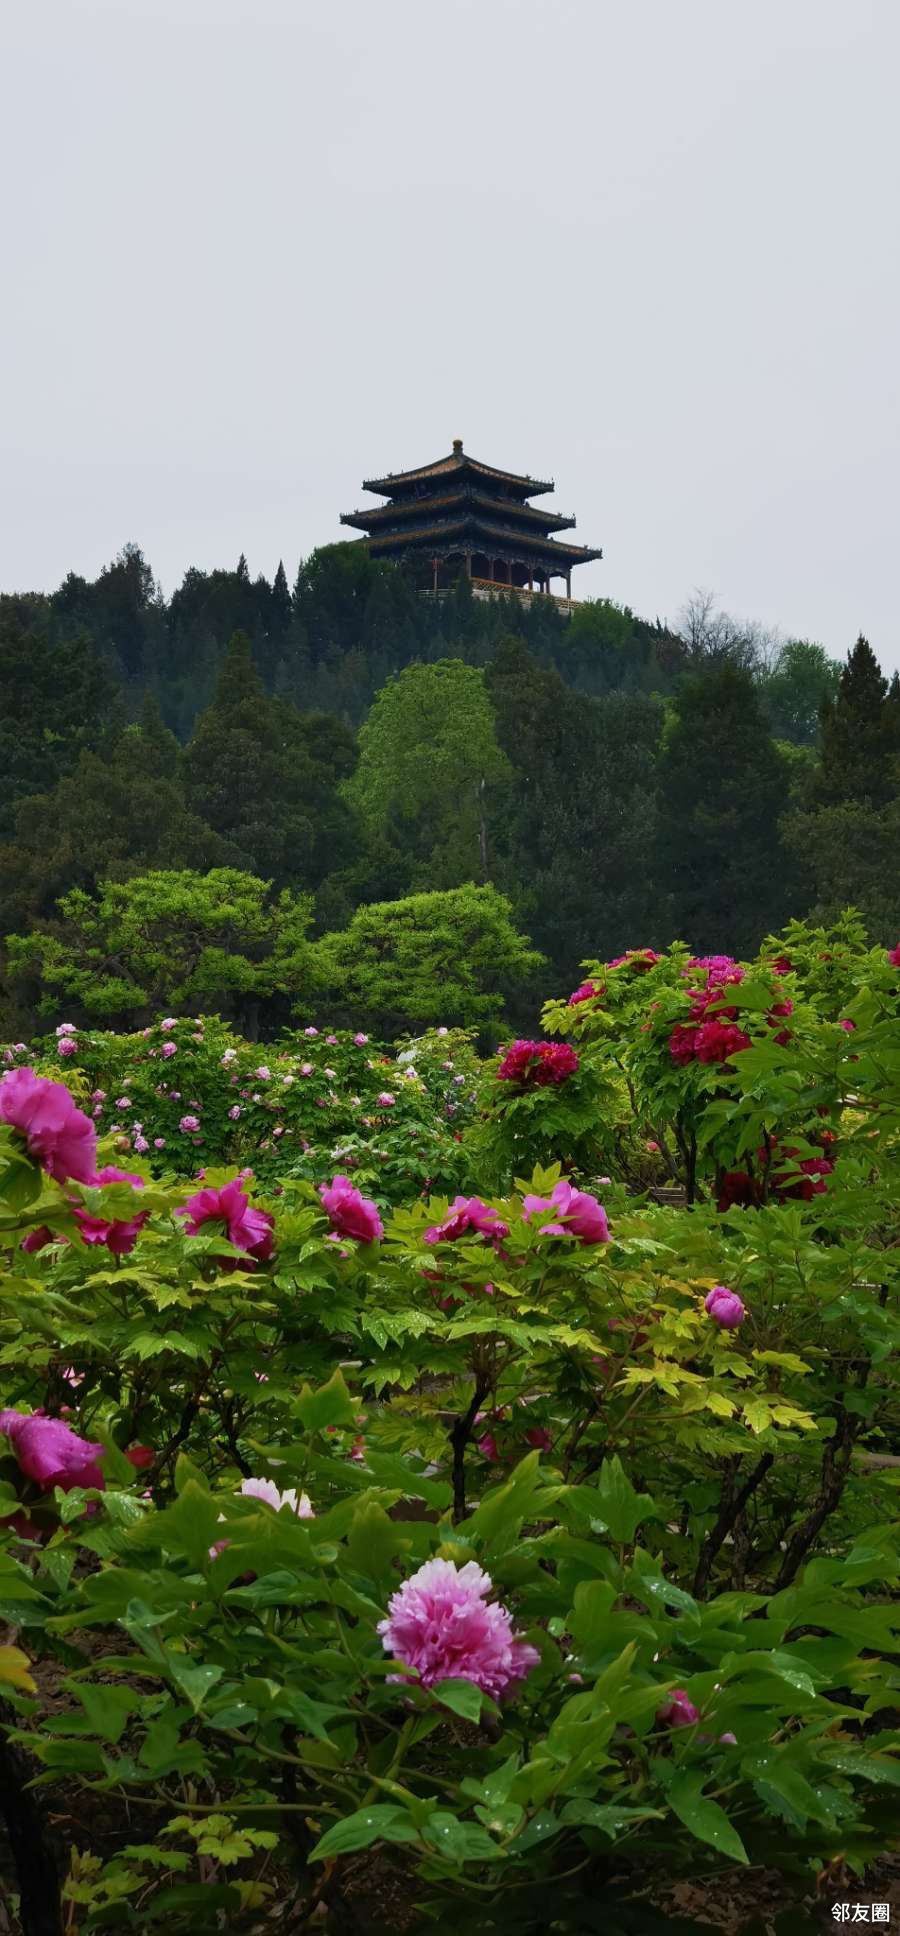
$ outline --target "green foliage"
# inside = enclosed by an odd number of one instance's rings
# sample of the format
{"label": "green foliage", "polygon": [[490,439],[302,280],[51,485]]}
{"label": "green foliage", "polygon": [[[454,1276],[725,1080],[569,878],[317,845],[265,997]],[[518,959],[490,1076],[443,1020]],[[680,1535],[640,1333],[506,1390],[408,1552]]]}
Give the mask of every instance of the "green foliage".
{"label": "green foliage", "polygon": [[[19,1643],[0,1663],[10,1739],[34,1759],[37,1798],[59,1781],[129,1815],[113,1853],[72,1850],[64,1899],[81,1929],[252,1930],[296,1886],[299,1913],[338,1927],[366,1851],[436,1927],[545,1929],[595,1903],[607,1927],[625,1930],[645,1894],[730,1865],[779,1865],[798,1895],[838,1857],[857,1873],[896,1837],[900,1546],[894,1466],[900,1417],[894,1371],[900,1338],[898,969],[849,916],[829,932],[794,923],[719,990],[749,1041],[725,1062],[674,1061],[669,1041],[688,1021],[698,970],[682,948],[587,964],[596,994],[547,1006],[546,1023],[578,1042],[580,1067],[561,1084],[513,1096],[462,1036],[429,1034],[392,1055],[340,1034],[287,1036],[263,1065],[217,1021],[161,1027],[123,1041],[78,1032],[73,1056],[47,1049],[81,1098],[105,1062],[148,1121],[165,1081],[200,1098],[207,1190],[235,1173],[214,1163],[217,1127],[238,1094],[254,1196],[275,1214],[275,1257],[259,1267],[213,1224],[190,1238],[181,1210],[197,1186],[130,1155],[147,1219],[129,1253],[84,1242],[75,1209],[133,1210],[131,1186],[61,1186],[34,1168],[13,1129],[0,1129],[0,1393],[5,1407],[60,1416],[103,1450],[104,1488],[42,1491],[8,1448],[0,1462],[0,1606]],[[540,1660],[500,1705],[466,1673],[402,1682],[377,1630],[392,1593],[430,1557],[479,1565]],[[479,1100],[463,1113],[464,1188],[487,1190],[483,1137],[515,1116],[518,1175],[489,1196],[503,1235],[449,1223],[457,1181],[421,1192],[416,1173],[382,1191],[379,1159],[392,1112],[435,1128],[452,1092]],[[316,1095],[329,1067],[339,1099],[353,1081],[366,1104],[356,1143],[386,1228],[378,1244],[332,1232],[316,1185],[345,1163]],[[610,1241],[581,1241],[523,1199],[549,1197],[581,1136],[584,1190],[602,1144]],[[742,1324],[721,1330],[704,1305],[715,1284],[739,1292]],[[719,1208],[723,1178],[740,1165],[758,1188],[744,1207]],[[61,1694],[51,1705],[35,1692],[34,1662],[53,1664]],[[43,1224],[57,1241],[23,1254],[20,1239]],[[240,1490],[248,1478],[270,1480],[283,1504]],[[551,1122],[563,1149],[535,1168]],[[805,1151],[826,1149],[825,1166],[804,1172]],[[694,1202],[672,1201],[674,1170]]]}
{"label": "green foliage", "polygon": [[217,1006],[239,1015],[276,991],[295,998],[309,982],[310,952],[306,936],[312,914],[309,899],[271,891],[271,884],[231,868],[217,868],[204,875],[191,872],[151,872],[124,883],[103,882],[95,900],[77,889],[62,898],[57,931],[8,938],[10,981],[41,988],[39,1006],[45,1014],[73,1004],[88,1017],[141,1021],[166,1006],[180,1005],[196,1013]]}
{"label": "green foliage", "polygon": [[322,1010],[344,1022],[354,1018],[389,1034],[409,1023],[419,1028],[443,1021],[490,1031],[500,1023],[506,999],[533,984],[543,959],[514,928],[510,903],[492,887],[469,883],[443,892],[424,893],[358,909],[345,931],[326,935],[312,946],[312,966]]}

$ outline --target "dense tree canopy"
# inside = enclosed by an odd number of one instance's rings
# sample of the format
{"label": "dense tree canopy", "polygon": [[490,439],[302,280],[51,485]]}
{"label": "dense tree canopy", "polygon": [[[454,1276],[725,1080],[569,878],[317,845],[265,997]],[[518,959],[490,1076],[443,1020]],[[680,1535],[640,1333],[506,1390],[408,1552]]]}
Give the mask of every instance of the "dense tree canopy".
{"label": "dense tree canopy", "polygon": [[[900,786],[900,680],[889,687],[867,642],[859,639],[842,669],[812,640],[781,641],[760,625],[731,618],[707,592],[693,595],[674,628],[605,599],[579,603],[567,617],[554,599],[477,598],[465,576],[440,599],[420,596],[399,568],[370,558],[364,543],[343,543],[312,553],[292,579],[281,561],[270,580],[247,566],[189,571],[167,600],[138,546],[128,545],[92,582],[71,572],[56,593],[0,596],[0,931],[15,934],[58,921],[57,903],[74,889],[90,898],[136,876],[233,869],[310,900],[313,935],[346,932],[359,909],[481,882],[507,897],[516,927],[530,934],[557,976],[582,959],[668,938],[674,925],[696,946],[752,947],[783,916],[860,902],[877,938],[892,942],[896,899],[891,845]],[[20,1032],[31,1013],[21,975],[0,996]]]}

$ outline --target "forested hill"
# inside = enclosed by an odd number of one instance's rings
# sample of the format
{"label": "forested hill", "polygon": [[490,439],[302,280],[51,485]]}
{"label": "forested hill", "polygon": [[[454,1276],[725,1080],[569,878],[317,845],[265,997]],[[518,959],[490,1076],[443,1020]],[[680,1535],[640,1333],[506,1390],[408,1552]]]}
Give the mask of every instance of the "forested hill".
{"label": "forested hill", "polygon": [[[360,905],[487,882],[508,898],[514,920],[548,959],[550,976],[569,975],[580,959],[681,935],[697,949],[750,950],[787,916],[860,905],[878,938],[896,939],[900,910],[893,860],[900,832],[900,688],[886,682],[866,641],[854,645],[843,671],[809,641],[777,642],[695,600],[677,632],[606,601],[585,602],[567,619],[552,600],[477,602],[466,582],[437,602],[414,593],[396,568],[370,561],[363,546],[337,545],[311,555],[291,588],[280,564],[272,583],[246,570],[191,571],[167,602],[140,552],[131,546],[92,583],[71,573],[57,592],[0,598],[0,671],[3,705],[0,775],[0,918],[3,933],[64,933],[76,892],[80,918],[101,885],[156,871],[242,870],[310,903],[313,932],[343,931]],[[9,1014],[26,1017],[36,992],[6,989]]]}

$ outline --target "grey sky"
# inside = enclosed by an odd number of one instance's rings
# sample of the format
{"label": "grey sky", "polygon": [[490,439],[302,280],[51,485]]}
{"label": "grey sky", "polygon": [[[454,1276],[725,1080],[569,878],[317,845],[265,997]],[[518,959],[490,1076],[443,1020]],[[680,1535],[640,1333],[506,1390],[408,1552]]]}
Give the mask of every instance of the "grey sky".
{"label": "grey sky", "polygon": [[360,478],[442,455],[457,435],[483,460],[556,478],[556,507],[577,514],[579,541],[603,545],[605,561],[576,573],[574,589],[672,618],[694,584],[715,588],[728,608],[844,651],[862,627],[885,665],[900,664],[896,547],[900,9],[894,0],[310,0],[9,0],[1,18],[4,293],[0,305],[0,589],[52,588],[70,567],[91,576],[130,538],[140,543],[169,593],[187,566],[232,564],[243,548],[253,574],[341,536],[338,513],[362,502]]}

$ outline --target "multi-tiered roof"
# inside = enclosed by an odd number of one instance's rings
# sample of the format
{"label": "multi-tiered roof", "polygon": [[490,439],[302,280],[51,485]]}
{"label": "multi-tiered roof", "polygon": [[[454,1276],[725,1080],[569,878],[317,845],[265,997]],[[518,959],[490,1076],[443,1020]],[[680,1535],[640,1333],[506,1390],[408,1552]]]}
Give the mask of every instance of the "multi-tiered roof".
{"label": "multi-tiered roof", "polygon": [[387,504],[342,515],[341,522],[365,532],[365,543],[373,556],[387,558],[411,570],[422,589],[440,590],[465,572],[477,586],[497,591],[547,592],[551,577],[563,577],[570,595],[572,566],[601,558],[603,552],[562,540],[555,534],[575,528],[575,519],[534,506],[527,500],[552,493],[554,483],[499,470],[469,456],[457,439],[450,455],[417,469],[364,481],[363,488],[389,500]]}

